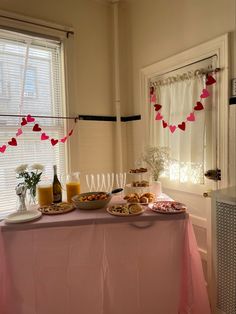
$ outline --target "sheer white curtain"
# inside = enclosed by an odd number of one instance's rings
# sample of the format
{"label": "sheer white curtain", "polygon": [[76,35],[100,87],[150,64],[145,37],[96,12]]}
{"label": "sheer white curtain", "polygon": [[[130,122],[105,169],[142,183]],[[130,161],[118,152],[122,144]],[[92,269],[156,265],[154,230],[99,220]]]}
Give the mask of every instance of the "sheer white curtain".
{"label": "sheer white curtain", "polygon": [[[162,105],[160,111],[164,121],[170,125],[174,125],[177,127],[173,134],[168,127],[164,128],[161,120],[157,121],[155,119],[157,113],[154,108],[153,102],[150,103],[149,126],[150,124],[149,143],[152,146],[169,147],[171,161],[168,170],[163,174],[171,180],[176,180],[180,182],[203,183],[204,177],[205,142],[205,126],[206,110],[196,111],[193,109],[197,101],[201,101],[204,106],[208,106],[207,110],[210,110],[210,103],[200,99],[201,92],[204,87],[204,76],[194,76],[184,79],[180,79],[174,82],[161,85],[156,85],[154,89],[154,93],[156,97],[156,103]],[[191,122],[187,121],[187,117],[194,112],[196,122]],[[185,131],[178,128],[178,124],[183,122],[187,123]],[[152,87],[154,80],[149,82]]]}

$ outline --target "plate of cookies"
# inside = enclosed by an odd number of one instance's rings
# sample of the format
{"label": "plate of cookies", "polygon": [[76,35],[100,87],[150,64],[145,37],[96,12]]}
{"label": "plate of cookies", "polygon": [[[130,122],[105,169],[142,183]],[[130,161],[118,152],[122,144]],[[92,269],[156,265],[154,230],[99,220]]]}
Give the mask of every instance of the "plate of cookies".
{"label": "plate of cookies", "polygon": [[147,204],[151,203],[155,201],[155,194],[148,192],[144,193],[133,193],[127,194],[124,198],[127,202],[128,203],[136,204],[136,203],[144,205],[149,205]]}
{"label": "plate of cookies", "polygon": [[165,214],[178,214],[186,212],[187,208],[185,204],[179,202],[173,201],[158,201],[148,205],[151,210],[158,213]]}
{"label": "plate of cookies", "polygon": [[43,214],[50,215],[52,215],[61,214],[69,212],[75,209],[75,206],[73,204],[65,202],[60,202],[62,203],[56,203],[49,205],[42,206],[37,209]]}

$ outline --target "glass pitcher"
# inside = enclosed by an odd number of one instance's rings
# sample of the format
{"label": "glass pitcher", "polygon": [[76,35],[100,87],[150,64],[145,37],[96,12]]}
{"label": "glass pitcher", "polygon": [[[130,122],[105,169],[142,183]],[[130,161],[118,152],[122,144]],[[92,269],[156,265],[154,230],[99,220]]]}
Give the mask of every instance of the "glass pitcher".
{"label": "glass pitcher", "polygon": [[71,202],[72,197],[76,195],[80,194],[80,173],[78,172],[72,172],[74,173],[67,174],[66,179],[66,188],[67,202]]}

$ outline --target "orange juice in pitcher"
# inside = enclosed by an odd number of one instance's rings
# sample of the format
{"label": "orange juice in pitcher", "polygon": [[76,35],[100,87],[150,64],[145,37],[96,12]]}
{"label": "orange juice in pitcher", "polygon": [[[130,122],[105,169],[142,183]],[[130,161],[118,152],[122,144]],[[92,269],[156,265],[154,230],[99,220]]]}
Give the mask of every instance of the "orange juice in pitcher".
{"label": "orange juice in pitcher", "polygon": [[66,186],[67,202],[71,202],[72,197],[76,195],[80,194],[80,179],[79,172],[75,172],[67,175]]}

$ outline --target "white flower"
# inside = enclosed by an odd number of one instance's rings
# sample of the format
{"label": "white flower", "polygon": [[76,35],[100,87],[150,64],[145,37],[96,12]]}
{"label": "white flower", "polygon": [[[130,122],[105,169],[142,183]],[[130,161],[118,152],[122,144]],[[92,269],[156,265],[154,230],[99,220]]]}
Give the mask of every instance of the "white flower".
{"label": "white flower", "polygon": [[44,168],[44,166],[40,164],[34,163],[36,164],[34,164],[29,168],[32,170],[38,170],[42,172],[43,172]]}
{"label": "white flower", "polygon": [[19,174],[25,171],[26,171],[26,170],[28,166],[28,164],[23,164],[19,166],[15,169],[15,171],[18,175]]}

